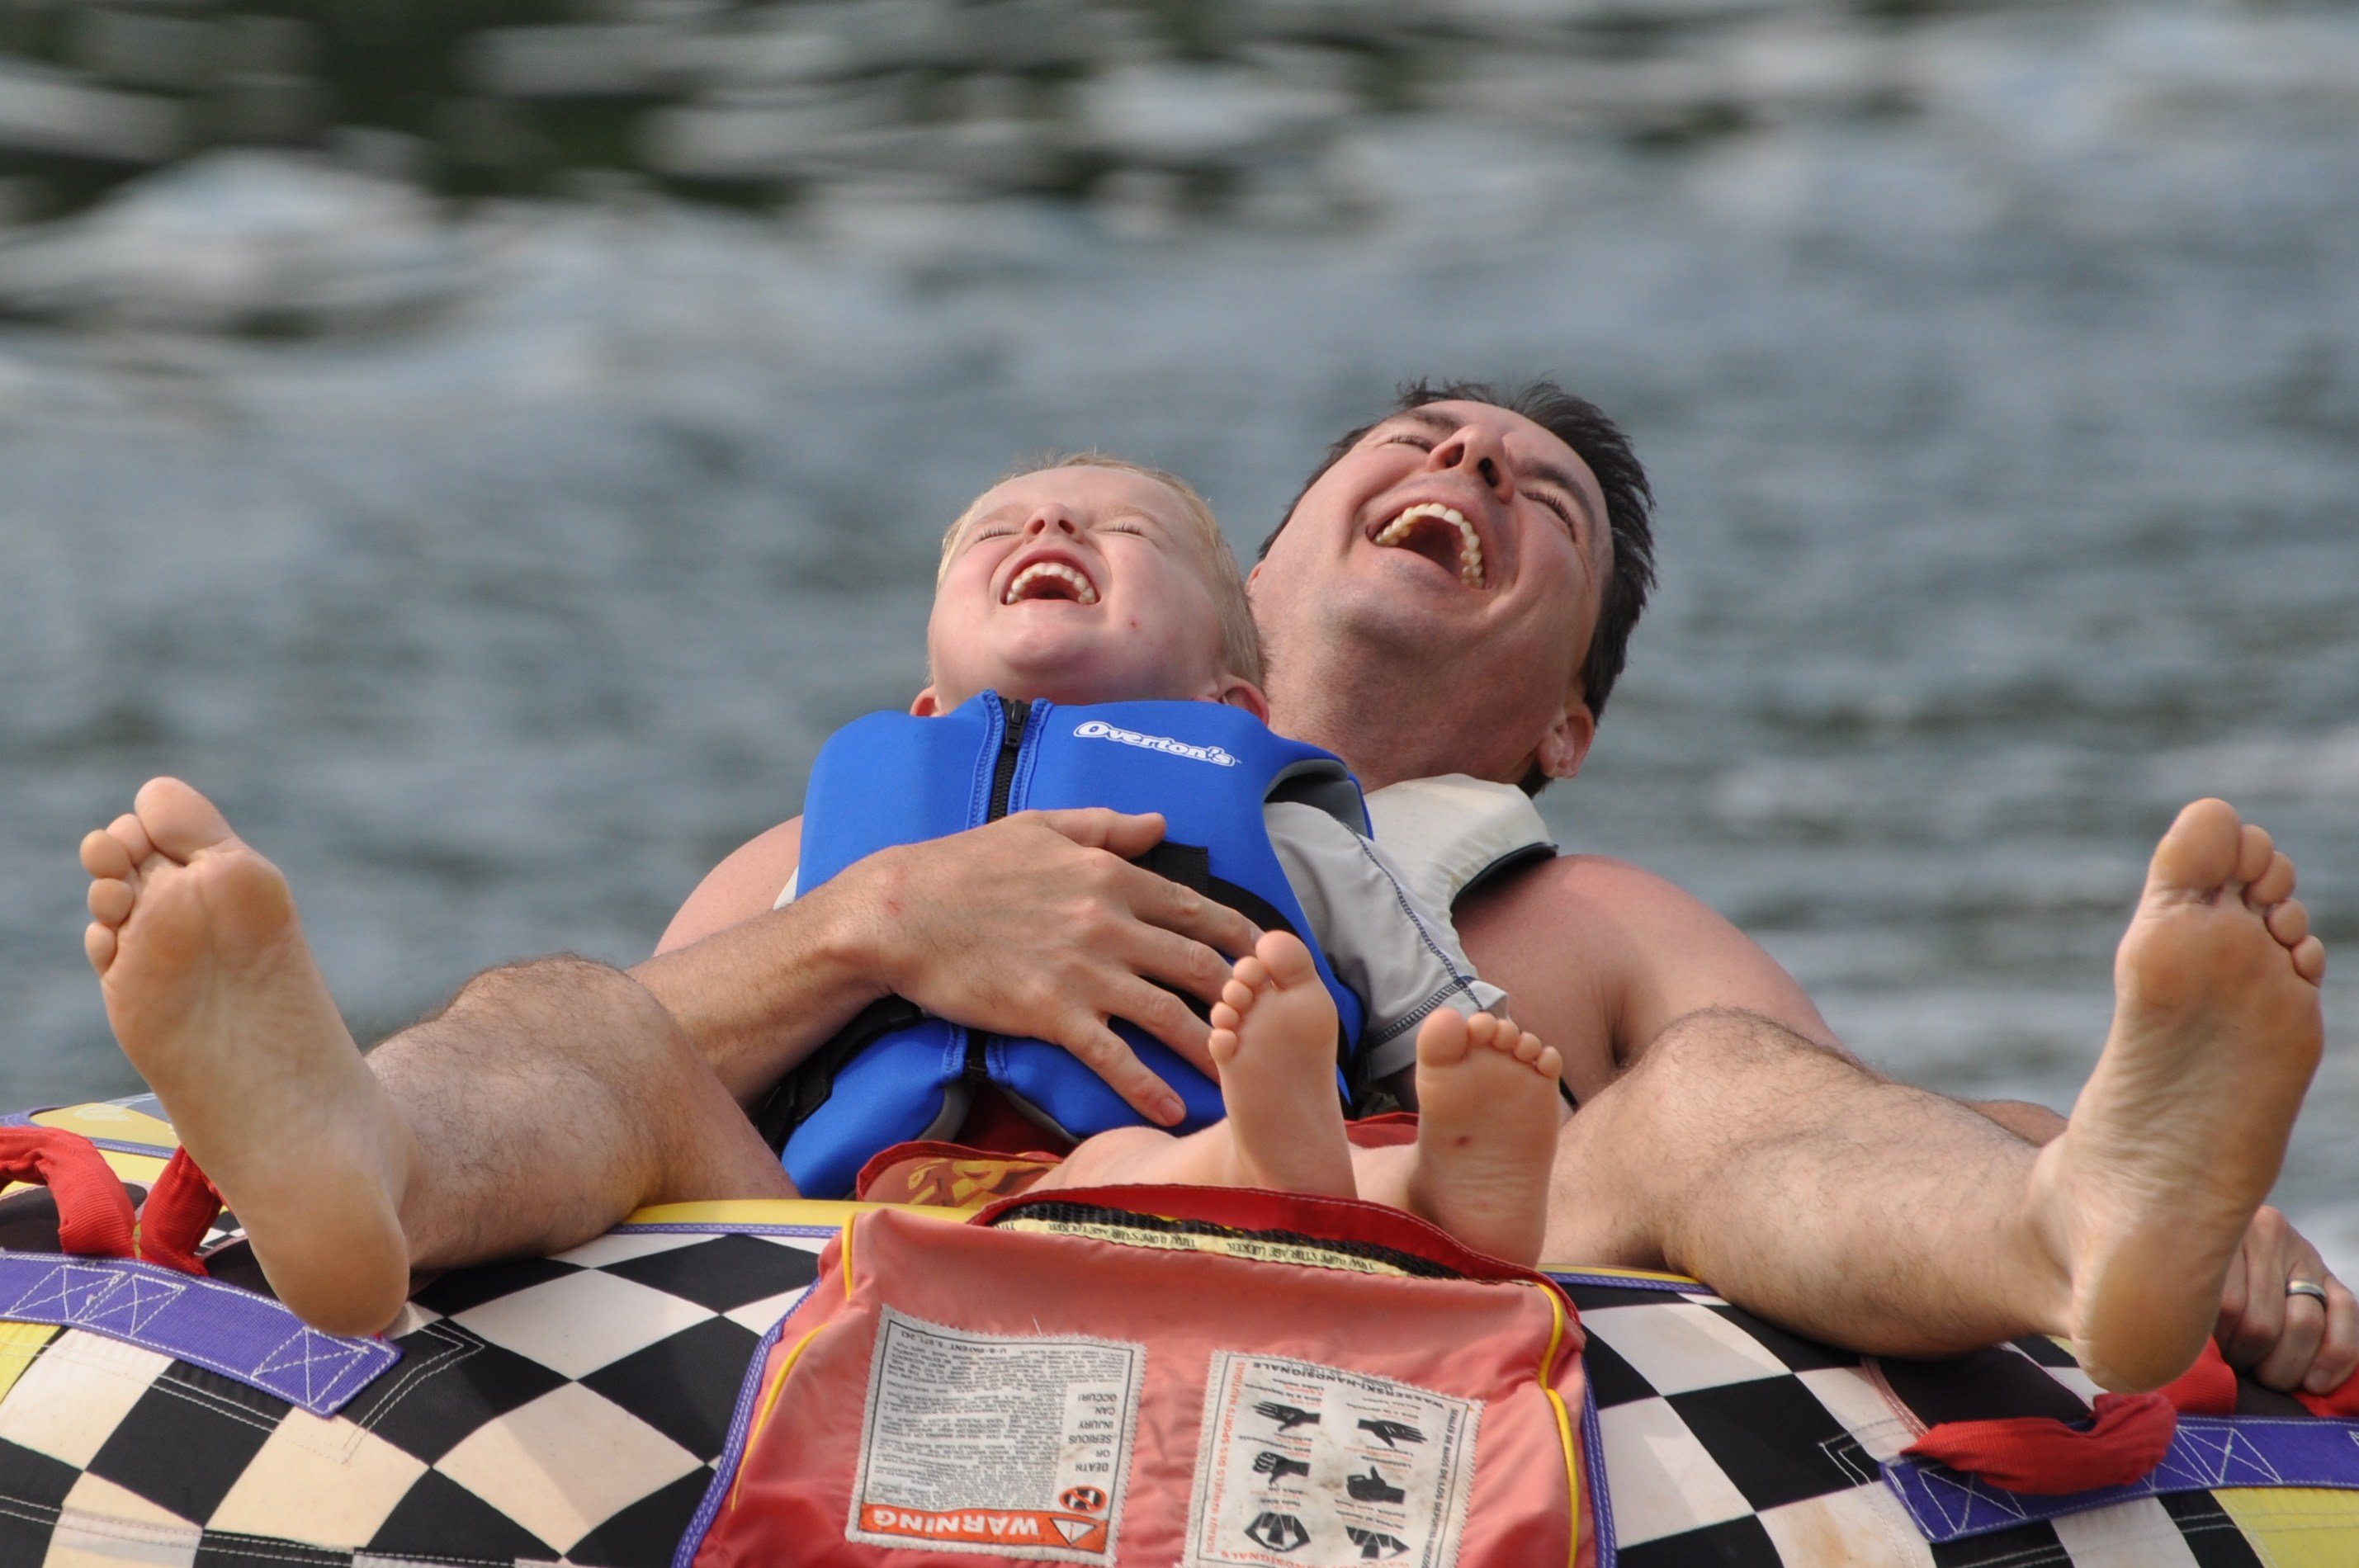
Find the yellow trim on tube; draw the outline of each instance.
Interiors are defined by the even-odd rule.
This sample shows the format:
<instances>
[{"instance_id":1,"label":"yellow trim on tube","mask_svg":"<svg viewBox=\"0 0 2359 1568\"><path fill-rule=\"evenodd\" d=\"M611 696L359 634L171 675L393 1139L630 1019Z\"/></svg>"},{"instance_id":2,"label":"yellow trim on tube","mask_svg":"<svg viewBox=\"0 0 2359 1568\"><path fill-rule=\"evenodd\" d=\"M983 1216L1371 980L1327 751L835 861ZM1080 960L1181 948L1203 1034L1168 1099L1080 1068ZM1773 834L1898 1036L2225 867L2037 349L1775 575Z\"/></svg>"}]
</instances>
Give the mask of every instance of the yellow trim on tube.
<instances>
[{"instance_id":1,"label":"yellow trim on tube","mask_svg":"<svg viewBox=\"0 0 2359 1568\"><path fill-rule=\"evenodd\" d=\"M8 1321L0 1323L0 1400L4 1400L17 1380L31 1365L42 1348L62 1330L53 1325Z\"/></svg>"},{"instance_id":2,"label":"yellow trim on tube","mask_svg":"<svg viewBox=\"0 0 2359 1568\"><path fill-rule=\"evenodd\" d=\"M2212 1495L2256 1555L2271 1568L2349 1568L2354 1545L2359 1543L2359 1494L2322 1488L2295 1487L2216 1487Z\"/></svg>"},{"instance_id":3,"label":"yellow trim on tube","mask_svg":"<svg viewBox=\"0 0 2359 1568\"><path fill-rule=\"evenodd\" d=\"M88 1137L153 1145L168 1152L179 1147L179 1140L168 1123L146 1114L103 1101L56 1108L33 1114L29 1119L37 1125L60 1129Z\"/></svg>"},{"instance_id":4,"label":"yellow trim on tube","mask_svg":"<svg viewBox=\"0 0 2359 1568\"><path fill-rule=\"evenodd\" d=\"M100 1153L103 1161L117 1176L127 1181L151 1185L158 1179L167 1163L166 1160L111 1151L101 1150Z\"/></svg>"}]
</instances>

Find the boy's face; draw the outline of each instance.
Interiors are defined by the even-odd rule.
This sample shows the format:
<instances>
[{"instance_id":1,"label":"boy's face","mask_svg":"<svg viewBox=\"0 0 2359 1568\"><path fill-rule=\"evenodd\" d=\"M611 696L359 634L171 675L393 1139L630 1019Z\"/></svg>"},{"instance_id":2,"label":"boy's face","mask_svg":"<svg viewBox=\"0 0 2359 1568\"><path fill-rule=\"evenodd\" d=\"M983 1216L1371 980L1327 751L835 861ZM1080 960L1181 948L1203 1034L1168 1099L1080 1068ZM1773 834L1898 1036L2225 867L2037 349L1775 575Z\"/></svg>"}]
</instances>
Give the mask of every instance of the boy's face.
<instances>
[{"instance_id":1,"label":"boy's face","mask_svg":"<svg viewBox=\"0 0 2359 1568\"><path fill-rule=\"evenodd\" d=\"M919 716L946 711L987 687L1012 697L1072 703L1151 699L1229 700L1257 708L1236 694L1253 690L1223 670L1217 613L1180 499L1158 481L1126 470L1083 466L1051 469L1018 476L988 492L974 506L938 590L927 634L932 679L912 708Z\"/></svg>"}]
</instances>

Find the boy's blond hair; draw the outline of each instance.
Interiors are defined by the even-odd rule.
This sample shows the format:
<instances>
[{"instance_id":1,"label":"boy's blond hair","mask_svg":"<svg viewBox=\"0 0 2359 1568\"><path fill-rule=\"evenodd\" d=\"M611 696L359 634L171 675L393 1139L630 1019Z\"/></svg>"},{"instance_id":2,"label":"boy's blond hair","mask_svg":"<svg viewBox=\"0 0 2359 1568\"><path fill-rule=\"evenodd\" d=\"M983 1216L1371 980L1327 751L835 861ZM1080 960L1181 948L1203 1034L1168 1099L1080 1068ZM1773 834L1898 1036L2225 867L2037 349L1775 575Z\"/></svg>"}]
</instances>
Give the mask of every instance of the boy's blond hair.
<instances>
[{"instance_id":1,"label":"boy's blond hair","mask_svg":"<svg viewBox=\"0 0 2359 1568\"><path fill-rule=\"evenodd\" d=\"M1050 455L1009 470L965 508L945 533L937 577L937 589L947 575L962 534L975 517L983 499L1002 484L1028 474L1067 468L1104 468L1136 474L1163 486L1180 502L1184 525L1178 530L1179 540L1193 555L1214 605L1220 633L1222 664L1226 673L1259 687L1265 679L1261 643L1253 619L1242 573L1207 502L1190 483L1169 472L1094 450Z\"/></svg>"}]
</instances>

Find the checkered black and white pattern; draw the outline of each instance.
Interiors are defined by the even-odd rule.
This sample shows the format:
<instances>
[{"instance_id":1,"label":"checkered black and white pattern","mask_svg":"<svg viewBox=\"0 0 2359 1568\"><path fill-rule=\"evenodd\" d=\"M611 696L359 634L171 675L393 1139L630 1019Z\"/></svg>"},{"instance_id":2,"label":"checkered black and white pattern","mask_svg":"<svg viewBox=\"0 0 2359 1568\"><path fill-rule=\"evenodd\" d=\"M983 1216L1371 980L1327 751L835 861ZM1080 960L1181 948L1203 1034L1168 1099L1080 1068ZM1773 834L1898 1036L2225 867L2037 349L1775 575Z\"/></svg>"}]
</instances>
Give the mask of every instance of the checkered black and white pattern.
<instances>
[{"instance_id":1,"label":"checkered black and white pattern","mask_svg":"<svg viewBox=\"0 0 2359 1568\"><path fill-rule=\"evenodd\" d=\"M425 1291L393 1333L404 1358L335 1415L323 1420L229 1378L81 1329L0 1324L0 1568L496 1568L566 1562L588 1568L665 1568L710 1484L756 1342L804 1293L830 1231L811 1227L630 1227L561 1257L452 1274ZM1701 1290L1652 1280L1564 1276L1587 1328L1593 1449L1622 1567L1812 1568L1832 1562L1897 1568L2259 1568L2265 1559L2212 1493L2189 1491L1930 1546L1878 1472L1927 1422L2017 1414L2081 1415L2093 1389L2060 1349L2037 1340L1945 1363L1869 1363L1775 1330Z\"/></svg>"},{"instance_id":2,"label":"checkered black and white pattern","mask_svg":"<svg viewBox=\"0 0 2359 1568\"><path fill-rule=\"evenodd\" d=\"M0 1565L61 1568L136 1563L145 1568L359 1568L564 1563L620 1568L659 1568L669 1561L711 1478L744 1377L760 1338L809 1287L827 1230L775 1227L730 1229L627 1227L561 1257L451 1274L423 1292L391 1332L404 1357L332 1419L323 1420L235 1380L128 1344L74 1329L0 1336Z\"/></svg>"},{"instance_id":3,"label":"checkered black and white pattern","mask_svg":"<svg viewBox=\"0 0 2359 1568\"><path fill-rule=\"evenodd\" d=\"M2264 1561L2211 1492L2147 1498L1936 1545L1928 1542L1879 1471L1931 1422L2024 1415L2082 1419L2096 1389L2060 1347L2037 1338L1940 1363L1870 1362L1783 1333L1698 1288L1604 1276L1562 1276L1588 1333L1586 1365L1596 1408L1596 1455L1611 1505L1619 1568L1812 1568L1831 1563L1896 1568L2070 1568L2076 1563L2164 1568L2261 1568Z\"/></svg>"}]
</instances>

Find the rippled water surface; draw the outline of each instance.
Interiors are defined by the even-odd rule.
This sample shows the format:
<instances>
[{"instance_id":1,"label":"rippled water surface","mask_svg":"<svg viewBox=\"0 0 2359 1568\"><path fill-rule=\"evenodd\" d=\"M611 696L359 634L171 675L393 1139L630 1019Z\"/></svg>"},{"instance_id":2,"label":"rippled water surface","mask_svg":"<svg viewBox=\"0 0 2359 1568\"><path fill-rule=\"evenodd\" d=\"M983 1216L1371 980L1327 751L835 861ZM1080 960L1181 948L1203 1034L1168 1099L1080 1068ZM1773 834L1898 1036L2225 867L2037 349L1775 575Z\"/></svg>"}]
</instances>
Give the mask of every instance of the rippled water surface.
<instances>
[{"instance_id":1,"label":"rippled water surface","mask_svg":"<svg viewBox=\"0 0 2359 1568\"><path fill-rule=\"evenodd\" d=\"M113 11L67 6L0 66L0 137L38 142L38 87L115 94L170 133L152 146L22 152L0 273L0 1102L128 1091L80 956L75 839L159 770L199 782L294 879L313 939L359 1033L396 1028L491 961L561 948L631 960L719 854L795 808L811 752L834 724L915 688L933 540L962 502L1022 452L1097 443L1195 476L1244 544L1260 536L1322 445L1408 374L1557 372L1625 418L1658 479L1664 580L1587 773L1544 803L1569 844L1631 857L1687 884L1768 945L1864 1055L1940 1089L2068 1103L2103 1034L2110 958L2151 840L2186 797L2226 793L2279 835L2329 943L2359 949L2359 30L2343 8L2188 4L1925 7L1645 0L1559 23L1540 5L1260 8L877 5L906 35L837 5L505 12L425 60L408 98L362 103L330 38L257 68L159 84L97 48ZM2348 951L2329 988L2330 1051L2279 1194L2351 1265L2359 1265L2359 967Z\"/></svg>"}]
</instances>

